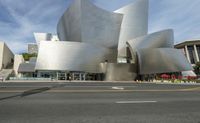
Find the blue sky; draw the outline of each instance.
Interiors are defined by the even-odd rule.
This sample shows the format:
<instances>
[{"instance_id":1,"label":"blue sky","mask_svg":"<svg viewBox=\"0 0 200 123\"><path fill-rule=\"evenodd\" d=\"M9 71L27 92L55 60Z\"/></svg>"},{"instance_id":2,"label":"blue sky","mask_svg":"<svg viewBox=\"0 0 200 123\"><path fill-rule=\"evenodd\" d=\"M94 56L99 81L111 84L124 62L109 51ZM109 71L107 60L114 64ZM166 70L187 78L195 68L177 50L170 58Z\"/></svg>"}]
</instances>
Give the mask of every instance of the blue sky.
<instances>
[{"instance_id":1,"label":"blue sky","mask_svg":"<svg viewBox=\"0 0 200 123\"><path fill-rule=\"evenodd\" d=\"M6 42L12 50L13 52L17 53L26 52L27 48L27 43L34 43L33 32L49 32L56 33L56 26L58 21L60 17L69 5L73 0L0 0L0 41ZM200 10L199 8L200 4L200 0L150 0L149 17L149 33L157 31L168 28L174 29L175 35L175 43L179 43L185 40L194 39L200 39ZM92 0L96 5L107 10L113 11L123 6L135 1L136 0Z\"/></svg>"}]
</instances>

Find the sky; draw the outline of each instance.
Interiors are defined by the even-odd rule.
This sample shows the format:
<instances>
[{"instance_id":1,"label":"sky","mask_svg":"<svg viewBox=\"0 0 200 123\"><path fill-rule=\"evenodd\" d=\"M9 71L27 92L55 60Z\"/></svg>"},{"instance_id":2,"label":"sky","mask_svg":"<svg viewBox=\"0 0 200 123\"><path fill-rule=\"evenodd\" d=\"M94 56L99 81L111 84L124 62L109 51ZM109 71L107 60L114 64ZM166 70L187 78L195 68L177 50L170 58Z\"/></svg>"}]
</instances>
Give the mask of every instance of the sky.
<instances>
[{"instance_id":1,"label":"sky","mask_svg":"<svg viewBox=\"0 0 200 123\"><path fill-rule=\"evenodd\" d=\"M70 4L74 0L0 0L0 41L6 42L10 48L14 53L18 53L27 52L27 43L34 43L33 32L48 32L56 34L56 27L59 19ZM149 33L159 31L165 29L173 29L175 34L175 44L182 42L186 40L196 39L200 39L200 11L199 7L200 5L200 0L150 0L149 11ZM97 6L107 10L112 11L116 10L126 5L135 1L136 0L91 0Z\"/></svg>"}]
</instances>

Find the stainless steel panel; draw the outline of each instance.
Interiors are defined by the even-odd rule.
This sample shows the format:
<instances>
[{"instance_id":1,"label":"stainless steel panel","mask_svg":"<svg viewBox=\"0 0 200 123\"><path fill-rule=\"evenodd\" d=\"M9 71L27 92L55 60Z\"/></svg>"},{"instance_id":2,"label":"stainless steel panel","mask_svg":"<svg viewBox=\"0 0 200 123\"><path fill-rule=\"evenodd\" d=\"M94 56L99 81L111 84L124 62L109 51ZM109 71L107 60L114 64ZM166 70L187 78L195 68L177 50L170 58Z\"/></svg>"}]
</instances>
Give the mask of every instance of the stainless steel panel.
<instances>
[{"instance_id":1,"label":"stainless steel panel","mask_svg":"<svg viewBox=\"0 0 200 123\"><path fill-rule=\"evenodd\" d=\"M37 45L39 45L41 41L50 41L52 37L52 34L50 33L34 33L34 37L36 41Z\"/></svg>"},{"instance_id":2,"label":"stainless steel panel","mask_svg":"<svg viewBox=\"0 0 200 123\"><path fill-rule=\"evenodd\" d=\"M100 66L100 72L105 74L104 80L107 81L130 81L135 80L135 79L137 75L137 66L133 64L127 64L111 63L101 63Z\"/></svg>"},{"instance_id":3,"label":"stainless steel panel","mask_svg":"<svg viewBox=\"0 0 200 123\"><path fill-rule=\"evenodd\" d=\"M168 29L166 30L165 30L157 32L144 36L134 39L131 40L127 42L128 45L130 49L132 55L133 61L136 61L136 52L141 49L143 49L150 48L148 49L155 48L173 48L174 46L174 39L173 30L169 29Z\"/></svg>"},{"instance_id":4,"label":"stainless steel panel","mask_svg":"<svg viewBox=\"0 0 200 123\"><path fill-rule=\"evenodd\" d=\"M68 41L81 42L81 30L82 32L81 27L81 0L74 0L73 2L66 11L63 15L59 21L58 25L57 26L57 33L59 40L64 41Z\"/></svg>"},{"instance_id":5,"label":"stainless steel panel","mask_svg":"<svg viewBox=\"0 0 200 123\"><path fill-rule=\"evenodd\" d=\"M35 72L35 63L22 63L19 65L18 72L21 73L26 73Z\"/></svg>"},{"instance_id":6,"label":"stainless steel panel","mask_svg":"<svg viewBox=\"0 0 200 123\"><path fill-rule=\"evenodd\" d=\"M58 70L65 71L79 71L90 72L94 73L98 72L98 66L101 62L105 62L107 60L108 62L112 62L116 61L116 59L117 55L116 50L112 50L102 47L94 45L84 43L74 42L63 42L65 41L57 42L52 42L44 41L40 43L39 52L36 64L36 70Z\"/></svg>"},{"instance_id":7,"label":"stainless steel panel","mask_svg":"<svg viewBox=\"0 0 200 123\"><path fill-rule=\"evenodd\" d=\"M147 0L138 0L133 3L126 6L114 12L124 14L122 24L121 26L120 35L118 49L118 57L126 57L126 42L130 40L135 38L140 37L147 34L148 30L148 11L149 1Z\"/></svg>"},{"instance_id":8,"label":"stainless steel panel","mask_svg":"<svg viewBox=\"0 0 200 123\"><path fill-rule=\"evenodd\" d=\"M72 4L64 14L60 20L58 24L57 30L58 34L60 40L65 41L86 42L84 43L96 44L110 48L117 48L118 43L121 24L123 16L122 14L119 14L107 11L100 8L99 8L91 3L90 0L75 0Z\"/></svg>"},{"instance_id":9,"label":"stainless steel panel","mask_svg":"<svg viewBox=\"0 0 200 123\"><path fill-rule=\"evenodd\" d=\"M137 52L138 56L139 64L139 68L140 74L151 74L160 73L177 72L193 70L191 64L187 61L186 57L182 54L182 51L176 49L168 48L158 48L154 49L142 49Z\"/></svg>"},{"instance_id":10,"label":"stainless steel panel","mask_svg":"<svg viewBox=\"0 0 200 123\"><path fill-rule=\"evenodd\" d=\"M131 40L127 42L130 46L133 49L131 50L137 51L138 49L153 48L174 48L174 34L172 29L166 29L168 30L164 30L150 34L134 39Z\"/></svg>"}]
</instances>

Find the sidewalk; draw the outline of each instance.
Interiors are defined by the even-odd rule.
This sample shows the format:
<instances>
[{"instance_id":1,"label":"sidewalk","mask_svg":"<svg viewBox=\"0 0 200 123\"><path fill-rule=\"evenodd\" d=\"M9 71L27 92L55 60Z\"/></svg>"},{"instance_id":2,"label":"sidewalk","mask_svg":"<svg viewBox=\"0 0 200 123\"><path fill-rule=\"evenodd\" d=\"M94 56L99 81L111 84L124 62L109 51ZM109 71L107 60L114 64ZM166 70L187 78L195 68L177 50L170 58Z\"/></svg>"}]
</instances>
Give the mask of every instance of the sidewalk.
<instances>
[{"instance_id":1,"label":"sidewalk","mask_svg":"<svg viewBox=\"0 0 200 123\"><path fill-rule=\"evenodd\" d=\"M50 81L32 80L5 80L7 81L3 81L3 83L128 83L143 84L167 84L182 85L200 85L200 83L189 82L187 83L180 83L164 82L160 82L156 81L158 82L155 81L155 82L137 81L76 81L78 80L71 81L67 80L65 81L61 80L63 81L56 80Z\"/></svg>"}]
</instances>

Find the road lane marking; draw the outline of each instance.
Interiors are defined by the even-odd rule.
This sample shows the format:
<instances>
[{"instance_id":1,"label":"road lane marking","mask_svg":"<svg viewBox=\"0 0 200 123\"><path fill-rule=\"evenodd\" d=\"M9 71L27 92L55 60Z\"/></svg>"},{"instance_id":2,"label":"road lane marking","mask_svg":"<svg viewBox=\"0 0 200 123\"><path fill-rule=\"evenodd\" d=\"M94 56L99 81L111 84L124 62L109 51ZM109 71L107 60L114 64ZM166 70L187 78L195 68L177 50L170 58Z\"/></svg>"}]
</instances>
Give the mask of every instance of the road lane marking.
<instances>
[{"instance_id":1,"label":"road lane marking","mask_svg":"<svg viewBox=\"0 0 200 123\"><path fill-rule=\"evenodd\" d=\"M124 88L122 87L112 87L112 89L119 90L124 90Z\"/></svg>"},{"instance_id":2,"label":"road lane marking","mask_svg":"<svg viewBox=\"0 0 200 123\"><path fill-rule=\"evenodd\" d=\"M157 103L157 101L118 101L115 103L120 104L134 104L147 103Z\"/></svg>"}]
</instances>

